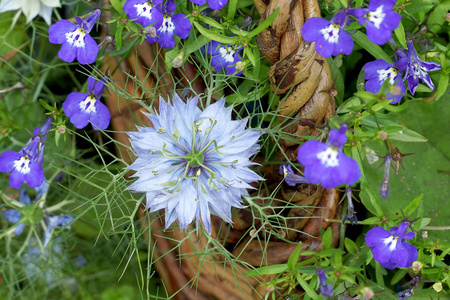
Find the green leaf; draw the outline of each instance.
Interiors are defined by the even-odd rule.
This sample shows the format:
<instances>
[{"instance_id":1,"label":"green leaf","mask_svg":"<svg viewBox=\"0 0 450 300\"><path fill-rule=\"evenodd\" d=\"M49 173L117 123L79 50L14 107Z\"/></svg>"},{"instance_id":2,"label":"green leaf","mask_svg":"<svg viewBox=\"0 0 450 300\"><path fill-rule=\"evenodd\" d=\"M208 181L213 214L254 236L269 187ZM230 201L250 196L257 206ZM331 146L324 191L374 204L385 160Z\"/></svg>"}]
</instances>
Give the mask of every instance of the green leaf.
<instances>
[{"instance_id":1,"label":"green leaf","mask_svg":"<svg viewBox=\"0 0 450 300\"><path fill-rule=\"evenodd\" d=\"M418 208L421 203L423 198L423 193L412 200L403 210L403 211L407 217L408 216L412 215L413 212Z\"/></svg>"},{"instance_id":2,"label":"green leaf","mask_svg":"<svg viewBox=\"0 0 450 300\"><path fill-rule=\"evenodd\" d=\"M405 33L405 31L402 23L400 22L398 27L397 28L394 32L401 46L406 49L407 47Z\"/></svg>"},{"instance_id":3,"label":"green leaf","mask_svg":"<svg viewBox=\"0 0 450 300\"><path fill-rule=\"evenodd\" d=\"M280 9L281 8L278 8L267 18L261 24L248 34L247 33L246 38L250 39L260 33L265 29L271 25L275 19Z\"/></svg>"},{"instance_id":4,"label":"green leaf","mask_svg":"<svg viewBox=\"0 0 450 300\"><path fill-rule=\"evenodd\" d=\"M406 8L405 6L406 11L412 14L421 12L424 13L430 10L435 4L435 0L423 0L419 1L414 1L406 2Z\"/></svg>"},{"instance_id":5,"label":"green leaf","mask_svg":"<svg viewBox=\"0 0 450 300\"><path fill-rule=\"evenodd\" d=\"M342 74L340 70L337 66L334 60L330 57L328 57L327 60L330 67L332 79L335 85L334 86L338 92L336 98L335 96L336 104L340 105L343 101L345 91L345 87L343 78Z\"/></svg>"},{"instance_id":6,"label":"green leaf","mask_svg":"<svg viewBox=\"0 0 450 300\"><path fill-rule=\"evenodd\" d=\"M295 268L296 264L297 263L300 256L301 249L302 245L302 243L300 242L289 258L287 264L288 270L291 272L295 272Z\"/></svg>"},{"instance_id":7,"label":"green leaf","mask_svg":"<svg viewBox=\"0 0 450 300\"><path fill-rule=\"evenodd\" d=\"M117 51L118 49L119 51L122 46L122 35L124 26L119 26L116 31L115 36L115 42L117 47Z\"/></svg>"},{"instance_id":8,"label":"green leaf","mask_svg":"<svg viewBox=\"0 0 450 300\"><path fill-rule=\"evenodd\" d=\"M328 227L324 234L323 234L322 238L322 242L323 248L324 250L331 249L332 239L332 232L331 227Z\"/></svg>"},{"instance_id":9,"label":"green leaf","mask_svg":"<svg viewBox=\"0 0 450 300\"><path fill-rule=\"evenodd\" d=\"M44 100L43 99L39 99L39 101L44 108L49 111L53 111L53 107L50 105Z\"/></svg>"},{"instance_id":10,"label":"green leaf","mask_svg":"<svg viewBox=\"0 0 450 300\"><path fill-rule=\"evenodd\" d=\"M200 35L195 39L189 42L189 43L184 49L187 54L190 54L198 50L205 45L211 40L205 36Z\"/></svg>"},{"instance_id":11,"label":"green leaf","mask_svg":"<svg viewBox=\"0 0 450 300\"><path fill-rule=\"evenodd\" d=\"M391 280L390 283L392 285L394 285L398 283L401 279L405 278L408 273L408 269L399 269L394 275Z\"/></svg>"},{"instance_id":12,"label":"green leaf","mask_svg":"<svg viewBox=\"0 0 450 300\"><path fill-rule=\"evenodd\" d=\"M228 7L227 16L229 20L233 20L237 9L237 4L238 0L229 0L228 5Z\"/></svg>"},{"instance_id":13,"label":"green leaf","mask_svg":"<svg viewBox=\"0 0 450 300\"><path fill-rule=\"evenodd\" d=\"M201 21L211 26L212 27L216 28L223 31L224 27L216 21L208 17L201 15L198 16L198 17L200 21Z\"/></svg>"},{"instance_id":14,"label":"green leaf","mask_svg":"<svg viewBox=\"0 0 450 300\"><path fill-rule=\"evenodd\" d=\"M438 100L444 95L448 87L450 78L448 77L450 76L446 73L442 72L440 78L436 92L436 98L434 99ZM443 53L442 55L444 55Z\"/></svg>"},{"instance_id":15,"label":"green leaf","mask_svg":"<svg viewBox=\"0 0 450 300\"><path fill-rule=\"evenodd\" d=\"M286 264L276 264L278 265L274 265L261 267L260 268L249 271L246 275L246 277L251 277L263 275L268 275L279 274L284 272L288 270L288 268Z\"/></svg>"},{"instance_id":16,"label":"green leaf","mask_svg":"<svg viewBox=\"0 0 450 300\"><path fill-rule=\"evenodd\" d=\"M392 63L392 60L389 55L384 52L381 47L373 43L368 39L367 35L359 31L358 31L353 34L352 35L353 40L364 49L374 56L377 59L383 59L389 63Z\"/></svg>"},{"instance_id":17,"label":"green leaf","mask_svg":"<svg viewBox=\"0 0 450 300\"><path fill-rule=\"evenodd\" d=\"M358 248L354 242L348 238L345 238L344 243L345 247L349 253L353 254L357 254L358 252Z\"/></svg>"},{"instance_id":18,"label":"green leaf","mask_svg":"<svg viewBox=\"0 0 450 300\"><path fill-rule=\"evenodd\" d=\"M317 298L317 300L321 299L317 293L315 292L313 288L311 288L299 272L297 274L296 272L296 277L297 281L303 289L307 294L309 296L313 299L316 300Z\"/></svg>"},{"instance_id":19,"label":"green leaf","mask_svg":"<svg viewBox=\"0 0 450 300\"><path fill-rule=\"evenodd\" d=\"M122 1L118 0L110 0L111 3L114 8L119 14L123 14L124 10L123 12L123 5Z\"/></svg>"},{"instance_id":20,"label":"green leaf","mask_svg":"<svg viewBox=\"0 0 450 300\"><path fill-rule=\"evenodd\" d=\"M217 41L224 44L231 44L233 45L238 43L239 41L239 37L228 37L211 30L205 28L197 22L193 22L195 26L198 30L200 34L210 39L211 40Z\"/></svg>"}]
</instances>

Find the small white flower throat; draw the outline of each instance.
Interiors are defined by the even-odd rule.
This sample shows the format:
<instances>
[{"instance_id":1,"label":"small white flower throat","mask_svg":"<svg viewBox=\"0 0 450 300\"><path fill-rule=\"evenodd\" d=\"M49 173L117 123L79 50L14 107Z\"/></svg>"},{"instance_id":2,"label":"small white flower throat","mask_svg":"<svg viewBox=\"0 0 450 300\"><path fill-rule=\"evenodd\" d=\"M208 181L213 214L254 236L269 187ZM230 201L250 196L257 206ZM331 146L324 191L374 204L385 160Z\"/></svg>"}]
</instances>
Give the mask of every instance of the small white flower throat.
<instances>
[{"instance_id":1,"label":"small white flower throat","mask_svg":"<svg viewBox=\"0 0 450 300\"><path fill-rule=\"evenodd\" d=\"M321 164L326 166L327 167L335 167L339 165L339 162L337 158L338 152L336 147L331 146L326 149L326 150L321 152L317 154L317 158L321 160Z\"/></svg>"},{"instance_id":2,"label":"small white flower throat","mask_svg":"<svg viewBox=\"0 0 450 300\"><path fill-rule=\"evenodd\" d=\"M373 23L376 28L379 29L381 24L383 21L386 15L387 14L383 13L383 5L380 5L375 11L367 13L366 15L366 19L372 23Z\"/></svg>"},{"instance_id":3,"label":"small white flower throat","mask_svg":"<svg viewBox=\"0 0 450 300\"><path fill-rule=\"evenodd\" d=\"M94 96L96 95L89 95L85 100L81 101L79 105L80 109L86 113L95 113L96 111L95 102L96 104L97 98Z\"/></svg>"},{"instance_id":4,"label":"small white flower throat","mask_svg":"<svg viewBox=\"0 0 450 300\"><path fill-rule=\"evenodd\" d=\"M65 35L67 43L68 43L73 46L79 48L83 48L85 47L85 43L84 38L86 34L86 32L80 27L74 31L66 33Z\"/></svg>"},{"instance_id":5,"label":"small white flower throat","mask_svg":"<svg viewBox=\"0 0 450 300\"><path fill-rule=\"evenodd\" d=\"M138 16L143 17L144 17L151 20L152 18L152 13L153 5L151 1L146 2L141 4L135 4L134 7L136 8L137 14Z\"/></svg>"},{"instance_id":6,"label":"small white flower throat","mask_svg":"<svg viewBox=\"0 0 450 300\"><path fill-rule=\"evenodd\" d=\"M30 157L29 159L28 155L23 155L19 160L15 160L14 163L14 168L18 171L23 174L28 174L30 171L30 166L29 168L30 161Z\"/></svg>"},{"instance_id":7,"label":"small white flower throat","mask_svg":"<svg viewBox=\"0 0 450 300\"><path fill-rule=\"evenodd\" d=\"M337 43L339 39L339 32L340 28L339 25L333 22L332 24L325 28L320 31L324 37L326 41L327 41L330 43Z\"/></svg>"}]
</instances>

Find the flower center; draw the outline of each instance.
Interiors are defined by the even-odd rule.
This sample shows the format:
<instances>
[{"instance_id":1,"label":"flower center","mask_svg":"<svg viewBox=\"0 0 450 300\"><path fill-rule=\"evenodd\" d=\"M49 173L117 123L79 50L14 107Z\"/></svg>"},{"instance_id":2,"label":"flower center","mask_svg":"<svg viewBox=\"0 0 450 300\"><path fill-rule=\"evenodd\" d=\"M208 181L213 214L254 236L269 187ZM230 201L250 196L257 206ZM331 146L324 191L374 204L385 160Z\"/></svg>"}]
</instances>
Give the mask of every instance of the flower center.
<instances>
[{"instance_id":1,"label":"flower center","mask_svg":"<svg viewBox=\"0 0 450 300\"><path fill-rule=\"evenodd\" d=\"M193 150L185 156L185 159L189 166L194 168L202 166L204 161L204 151L201 151Z\"/></svg>"},{"instance_id":2,"label":"flower center","mask_svg":"<svg viewBox=\"0 0 450 300\"><path fill-rule=\"evenodd\" d=\"M383 5L381 5L374 11L368 12L366 15L366 19L372 23L378 30L380 27L380 26L384 19L386 14L384 13L383 12Z\"/></svg>"},{"instance_id":3,"label":"flower center","mask_svg":"<svg viewBox=\"0 0 450 300\"><path fill-rule=\"evenodd\" d=\"M396 84L395 83L395 78L398 74L398 72L397 68L393 67L390 68L385 70L378 70L379 79L382 83L383 82L387 79L389 79L389 83L392 85Z\"/></svg>"},{"instance_id":4,"label":"flower center","mask_svg":"<svg viewBox=\"0 0 450 300\"><path fill-rule=\"evenodd\" d=\"M66 42L73 46L78 48L82 48L85 47L85 43L84 38L86 34L86 32L80 27L74 31L66 33L65 35L66 39Z\"/></svg>"},{"instance_id":5,"label":"flower center","mask_svg":"<svg viewBox=\"0 0 450 300\"><path fill-rule=\"evenodd\" d=\"M228 50L224 47L220 47L219 50L220 53L222 58L226 60L228 62L232 62L234 61L234 57L235 51L233 48L229 47Z\"/></svg>"},{"instance_id":6,"label":"flower center","mask_svg":"<svg viewBox=\"0 0 450 300\"><path fill-rule=\"evenodd\" d=\"M338 24L333 22L332 24L325 28L320 31L324 37L326 41L327 41L330 43L337 43L339 39L339 32L340 28Z\"/></svg>"},{"instance_id":7,"label":"flower center","mask_svg":"<svg viewBox=\"0 0 450 300\"><path fill-rule=\"evenodd\" d=\"M174 31L175 27L175 26L171 19L171 16L167 15L165 15L161 27L157 30L164 33L165 32L171 33Z\"/></svg>"},{"instance_id":8,"label":"flower center","mask_svg":"<svg viewBox=\"0 0 450 300\"><path fill-rule=\"evenodd\" d=\"M30 166L29 168L30 161L30 157L29 159L28 155L25 155L19 159L14 161L14 168L18 171L23 174L26 174L30 172Z\"/></svg>"},{"instance_id":9,"label":"flower center","mask_svg":"<svg viewBox=\"0 0 450 300\"><path fill-rule=\"evenodd\" d=\"M135 4L134 7L136 8L137 14L140 17L144 17L151 20L152 18L152 10L153 6L151 2L149 1L146 2L141 4Z\"/></svg>"},{"instance_id":10,"label":"flower center","mask_svg":"<svg viewBox=\"0 0 450 300\"><path fill-rule=\"evenodd\" d=\"M338 153L337 148L335 148L332 146L321 152L317 154L317 159L318 157L321 161L321 164L326 166L327 167L335 167L339 165L339 162L337 158Z\"/></svg>"},{"instance_id":11,"label":"flower center","mask_svg":"<svg viewBox=\"0 0 450 300\"><path fill-rule=\"evenodd\" d=\"M93 95L89 95L85 100L81 101L79 105L80 109L86 113L95 113L96 111L96 109L95 104L97 100L95 96Z\"/></svg>"}]
</instances>

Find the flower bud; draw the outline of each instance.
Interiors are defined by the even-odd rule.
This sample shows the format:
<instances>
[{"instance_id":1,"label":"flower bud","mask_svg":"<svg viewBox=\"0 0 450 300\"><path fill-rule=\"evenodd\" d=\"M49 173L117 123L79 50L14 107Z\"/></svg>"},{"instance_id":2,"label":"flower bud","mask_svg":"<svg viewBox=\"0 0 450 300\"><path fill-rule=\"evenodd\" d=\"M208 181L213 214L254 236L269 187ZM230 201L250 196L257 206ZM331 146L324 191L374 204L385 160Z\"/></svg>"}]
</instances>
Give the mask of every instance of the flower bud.
<instances>
[{"instance_id":1,"label":"flower bud","mask_svg":"<svg viewBox=\"0 0 450 300\"><path fill-rule=\"evenodd\" d=\"M387 133L383 131L379 131L377 135L377 138L384 141L385 140L386 140L388 135Z\"/></svg>"},{"instance_id":2,"label":"flower bud","mask_svg":"<svg viewBox=\"0 0 450 300\"><path fill-rule=\"evenodd\" d=\"M414 272L418 272L423 268L423 264L422 263L418 261L414 261L412 265L412 268Z\"/></svg>"},{"instance_id":3,"label":"flower bud","mask_svg":"<svg viewBox=\"0 0 450 300\"><path fill-rule=\"evenodd\" d=\"M362 295L364 300L365 300L368 299L366 300L372 299L375 295L372 289L368 287L363 287L365 288L362 288L360 292L361 292Z\"/></svg>"},{"instance_id":4,"label":"flower bud","mask_svg":"<svg viewBox=\"0 0 450 300\"><path fill-rule=\"evenodd\" d=\"M65 134L66 130L66 126L62 125L59 127L58 128L58 133L63 134Z\"/></svg>"},{"instance_id":5,"label":"flower bud","mask_svg":"<svg viewBox=\"0 0 450 300\"><path fill-rule=\"evenodd\" d=\"M389 195L389 172L392 161L392 157L390 155L386 155L384 163L385 163L384 177L380 187L380 194L382 198L386 199Z\"/></svg>"},{"instance_id":6,"label":"flower bud","mask_svg":"<svg viewBox=\"0 0 450 300\"><path fill-rule=\"evenodd\" d=\"M437 283L433 284L433 286L432 286L435 291L439 293L442 291L443 287L442 288L442 283L440 282L435 282Z\"/></svg>"},{"instance_id":7,"label":"flower bud","mask_svg":"<svg viewBox=\"0 0 450 300\"><path fill-rule=\"evenodd\" d=\"M145 28L144 32L148 37L152 37L153 38L157 36L157 31L155 27L151 26L146 28Z\"/></svg>"},{"instance_id":8,"label":"flower bud","mask_svg":"<svg viewBox=\"0 0 450 300\"><path fill-rule=\"evenodd\" d=\"M180 52L175 58L173 61L173 66L174 68L178 68L182 66L183 60L185 54L184 52Z\"/></svg>"},{"instance_id":9,"label":"flower bud","mask_svg":"<svg viewBox=\"0 0 450 300\"><path fill-rule=\"evenodd\" d=\"M245 68L247 64L247 63L242 61L238 61L236 64L236 70L241 71L243 71Z\"/></svg>"},{"instance_id":10,"label":"flower bud","mask_svg":"<svg viewBox=\"0 0 450 300\"><path fill-rule=\"evenodd\" d=\"M448 22L450 22L450 13L447 13L445 16L445 20Z\"/></svg>"}]
</instances>

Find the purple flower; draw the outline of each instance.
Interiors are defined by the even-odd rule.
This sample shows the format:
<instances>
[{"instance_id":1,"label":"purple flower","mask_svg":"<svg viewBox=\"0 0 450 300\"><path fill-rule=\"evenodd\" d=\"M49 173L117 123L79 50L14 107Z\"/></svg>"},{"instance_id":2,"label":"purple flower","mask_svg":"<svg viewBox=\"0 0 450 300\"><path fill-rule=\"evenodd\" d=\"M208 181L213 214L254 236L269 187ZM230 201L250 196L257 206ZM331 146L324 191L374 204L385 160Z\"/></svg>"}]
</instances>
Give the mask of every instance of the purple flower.
<instances>
[{"instance_id":1,"label":"purple flower","mask_svg":"<svg viewBox=\"0 0 450 300\"><path fill-rule=\"evenodd\" d=\"M237 76L242 74L242 71L236 72L236 64L242 60L239 55L239 51L243 49L243 46L232 45L226 44L228 45L223 45L216 41L211 41L206 47L206 52L212 56L211 64L216 72L220 71L222 69L226 69L227 76L234 74Z\"/></svg>"},{"instance_id":2,"label":"purple flower","mask_svg":"<svg viewBox=\"0 0 450 300\"><path fill-rule=\"evenodd\" d=\"M329 284L326 284L327 280L326 276L324 272L320 267L317 271L320 282L320 291L324 297L332 297L334 293L333 287Z\"/></svg>"},{"instance_id":3,"label":"purple flower","mask_svg":"<svg viewBox=\"0 0 450 300\"><path fill-rule=\"evenodd\" d=\"M430 77L427 72L439 70L442 68L438 63L430 62L424 62L420 60L414 48L413 40L408 40L408 57L407 67L406 71L405 78L408 82L408 86L411 94L414 95L416 90L419 83L419 79L424 83L433 91L435 87ZM400 51L400 55L402 55Z\"/></svg>"},{"instance_id":4,"label":"purple flower","mask_svg":"<svg viewBox=\"0 0 450 300\"><path fill-rule=\"evenodd\" d=\"M315 48L318 54L323 57L336 56L342 53L348 55L352 52L354 42L350 36L342 27L348 25L350 19L344 12L339 12L330 21L317 17L310 18L306 21L301 30L303 38L308 42L316 42Z\"/></svg>"},{"instance_id":5,"label":"purple flower","mask_svg":"<svg viewBox=\"0 0 450 300\"><path fill-rule=\"evenodd\" d=\"M228 0L208 0L209 7L212 9L220 9L224 7L227 4ZM199 5L204 5L206 2L206 0L191 0L192 3Z\"/></svg>"},{"instance_id":6,"label":"purple flower","mask_svg":"<svg viewBox=\"0 0 450 300\"><path fill-rule=\"evenodd\" d=\"M399 25L401 18L400 14L396 13L392 9L396 2L396 0L370 0L368 9L348 9L347 12L356 17L362 26L367 21L366 29L368 38L375 44L382 45L386 43L392 36L392 30L395 30Z\"/></svg>"},{"instance_id":7,"label":"purple flower","mask_svg":"<svg viewBox=\"0 0 450 300\"><path fill-rule=\"evenodd\" d=\"M392 100L390 104L394 104L398 103L406 92L406 87L404 83L401 75L405 68L406 58L402 58L394 64L390 64L382 59L379 59L372 62L367 63L362 67L365 71L365 79L367 81L365 86L366 90L372 93L378 93L386 80L388 80L390 85L399 87L402 94L398 94L394 96L389 92L387 95L389 100Z\"/></svg>"},{"instance_id":8,"label":"purple flower","mask_svg":"<svg viewBox=\"0 0 450 300\"><path fill-rule=\"evenodd\" d=\"M158 29L161 25L163 20L163 15L160 10L161 8L162 0L127 0L123 7L129 19L136 19L134 22L141 24L143 27L152 26Z\"/></svg>"},{"instance_id":9,"label":"purple flower","mask_svg":"<svg viewBox=\"0 0 450 300\"><path fill-rule=\"evenodd\" d=\"M58 56L64 61L69 62L73 62L76 57L80 64L90 64L95 61L98 53L98 48L97 44L89 34L101 14L101 9L96 9L92 14L83 21L80 17L75 17L78 24L74 24L66 20L60 20L49 28L49 39L50 43L58 44L62 44L61 50L59 51Z\"/></svg>"},{"instance_id":10,"label":"purple flower","mask_svg":"<svg viewBox=\"0 0 450 300\"><path fill-rule=\"evenodd\" d=\"M360 178L361 173L357 163L355 160L345 155L342 151L342 147L346 143L347 139L346 135L347 125L343 124L339 130L333 129L330 133L328 142L324 143L314 140L308 141L302 145L298 151L297 155L299 162L305 166L304 176L314 185L320 182L324 188L334 188L339 185L344 184L352 185Z\"/></svg>"},{"instance_id":11,"label":"purple flower","mask_svg":"<svg viewBox=\"0 0 450 300\"><path fill-rule=\"evenodd\" d=\"M27 152L22 149L20 152L10 151L10 150L3 152L0 156L0 172L4 172L6 173L11 172L10 179L9 183L11 187L19 189L22 184L26 181L30 187L35 188L41 185L44 179L44 172L42 167L36 162L37 158L36 153L32 154Z\"/></svg>"},{"instance_id":12,"label":"purple flower","mask_svg":"<svg viewBox=\"0 0 450 300\"><path fill-rule=\"evenodd\" d=\"M176 44L174 38L175 34L176 35L183 39L187 38L192 26L188 18L183 14L172 14L176 8L176 4L172 0L168 0L164 6L163 11L164 16L161 25L157 30L157 37L153 37L147 36L146 40L150 43L158 42L162 48L173 48Z\"/></svg>"},{"instance_id":13,"label":"purple flower","mask_svg":"<svg viewBox=\"0 0 450 300\"><path fill-rule=\"evenodd\" d=\"M290 186L294 186L297 184L310 184L310 183L305 177L298 175L294 173L291 166L289 165L280 165L279 171L280 175L284 175L285 180L288 185Z\"/></svg>"},{"instance_id":14,"label":"purple flower","mask_svg":"<svg viewBox=\"0 0 450 300\"><path fill-rule=\"evenodd\" d=\"M76 128L80 129L84 128L91 121L94 130L102 129L106 129L110 123L111 115L106 105L100 102L104 87L103 82L106 82L106 78L99 80L89 76L88 81L89 92L85 93L73 92L69 94L66 100L63 104L63 110L67 117L70 117L70 121Z\"/></svg>"},{"instance_id":15,"label":"purple flower","mask_svg":"<svg viewBox=\"0 0 450 300\"><path fill-rule=\"evenodd\" d=\"M407 268L411 267L413 262L417 259L418 251L414 246L405 242L405 239L413 239L416 233L412 232L404 233L411 223L407 222L403 222L397 227L393 227L390 232L381 227L377 227L373 228L367 232L365 239L368 246L371 247L374 259L381 264L384 268L393 269L396 267Z\"/></svg>"}]
</instances>

